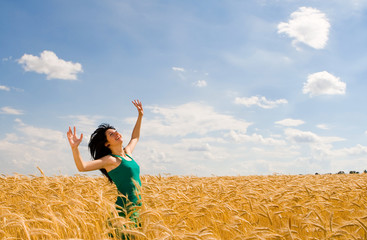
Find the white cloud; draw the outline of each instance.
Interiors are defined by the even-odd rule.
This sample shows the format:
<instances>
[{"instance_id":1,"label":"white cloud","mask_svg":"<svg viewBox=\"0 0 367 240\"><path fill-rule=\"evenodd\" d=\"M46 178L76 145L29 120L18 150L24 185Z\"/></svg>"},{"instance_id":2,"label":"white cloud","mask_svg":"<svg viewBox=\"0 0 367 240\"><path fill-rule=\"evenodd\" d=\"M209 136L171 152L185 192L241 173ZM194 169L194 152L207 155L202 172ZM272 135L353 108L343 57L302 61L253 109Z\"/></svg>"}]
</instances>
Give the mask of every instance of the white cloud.
<instances>
[{"instance_id":1,"label":"white cloud","mask_svg":"<svg viewBox=\"0 0 367 240\"><path fill-rule=\"evenodd\" d=\"M139 146L139 151L136 151L135 155L137 160L141 162L141 169L143 174L171 173L176 175L189 174L197 174L203 176L208 176L215 171L213 164L225 159L229 159L228 149L223 148L221 144L218 144L218 139L206 137L190 138L181 137L173 139L169 136L169 141L165 143L164 138L165 137L159 136L159 141L155 140L146 140L145 131L143 131L145 136L142 140ZM198 169L198 165L204 166L205 170Z\"/></svg>"},{"instance_id":2,"label":"white cloud","mask_svg":"<svg viewBox=\"0 0 367 240\"><path fill-rule=\"evenodd\" d=\"M214 108L203 103L188 103L172 107L157 107L147 106L142 128L142 137L133 157L138 161L143 174L171 173L180 175L195 174L202 176L209 176L213 174L224 175L247 174L269 174L276 172L296 174L300 173L329 172L335 172L353 167L351 170L357 170L366 154L367 146L358 145L348 148L337 149L333 148L333 143L344 139L328 136L324 137L312 132L289 128L285 129L283 135L272 135L268 137L255 133L247 133L247 129L250 123L230 115L217 112ZM3 167L7 173L18 170L28 174L38 165L48 174L69 173L73 174L77 172L66 137L66 129L58 130L28 125L19 119L15 119L16 124L14 132L5 133L5 138L0 139L0 159L10 159ZM77 125L94 130L99 118L98 116L89 116L80 115L64 117L71 120ZM85 145L81 145L80 148L83 158L88 161L90 156ZM127 119L130 125L135 123L136 117ZM101 174L98 170L89 174ZM87 140L83 139L83 143L87 144ZM351 165L344 164L347 160Z\"/></svg>"},{"instance_id":3,"label":"white cloud","mask_svg":"<svg viewBox=\"0 0 367 240\"><path fill-rule=\"evenodd\" d=\"M320 129L326 130L330 129L329 126L328 126L325 124L318 124L316 127Z\"/></svg>"},{"instance_id":4,"label":"white cloud","mask_svg":"<svg viewBox=\"0 0 367 240\"><path fill-rule=\"evenodd\" d=\"M19 124L18 129L18 131L28 138L33 139L31 140L37 142L39 141L47 143L52 142L58 143L62 143L65 141L64 134L62 132L50 129L44 128L40 128L24 124L20 119L16 119L15 121Z\"/></svg>"},{"instance_id":5,"label":"white cloud","mask_svg":"<svg viewBox=\"0 0 367 240\"><path fill-rule=\"evenodd\" d=\"M218 113L210 106L200 103L191 102L174 107L155 107L147 106L146 109L150 109L152 113L156 114L156 117L152 119L145 119L143 126L145 134L160 136L185 136L191 134L203 135L210 132L235 130L242 132L246 132L247 128L251 123L241 120L229 115ZM136 118L132 118L128 121L132 122L136 121Z\"/></svg>"},{"instance_id":6,"label":"white cloud","mask_svg":"<svg viewBox=\"0 0 367 240\"><path fill-rule=\"evenodd\" d=\"M96 115L97 116L89 115L68 115L70 116L62 117L63 118L64 118L72 120L72 126L69 127L71 127L75 126L77 130L84 132L88 132L92 133L98 126L100 124L101 124L100 120L104 118L104 117Z\"/></svg>"},{"instance_id":7,"label":"white cloud","mask_svg":"<svg viewBox=\"0 0 367 240\"><path fill-rule=\"evenodd\" d=\"M300 143L314 143L319 141L319 137L315 134L311 132L307 131L303 131L289 128L285 130L285 135L286 133L287 138L295 142Z\"/></svg>"},{"instance_id":8,"label":"white cloud","mask_svg":"<svg viewBox=\"0 0 367 240\"><path fill-rule=\"evenodd\" d=\"M10 91L10 88L6 86L0 85L0 90L9 91Z\"/></svg>"},{"instance_id":9,"label":"white cloud","mask_svg":"<svg viewBox=\"0 0 367 240\"><path fill-rule=\"evenodd\" d=\"M18 118L17 117L14 121L20 125L21 126L25 126L25 125L22 121L22 120Z\"/></svg>"},{"instance_id":10,"label":"white cloud","mask_svg":"<svg viewBox=\"0 0 367 240\"><path fill-rule=\"evenodd\" d=\"M338 153L340 154L348 156L348 155L350 156L361 155L365 156L367 153L367 146L362 146L364 145L357 144L356 146L348 148L344 148L336 151L337 155Z\"/></svg>"},{"instance_id":11,"label":"white cloud","mask_svg":"<svg viewBox=\"0 0 367 240\"><path fill-rule=\"evenodd\" d=\"M324 71L315 73L309 75L306 83L304 83L303 92L305 94L309 94L312 98L312 96L325 95L344 95L346 91L346 83L340 81L340 78L334 76L326 71Z\"/></svg>"},{"instance_id":12,"label":"white cloud","mask_svg":"<svg viewBox=\"0 0 367 240\"><path fill-rule=\"evenodd\" d=\"M16 120L15 132L6 134L5 138L0 139L0 159L7 159L10 161L3 162L3 167L6 173L17 172L24 174L31 174L38 173L37 166L44 170L46 174L60 174L59 170L64 172L62 173L76 173L76 168L72 159L72 155L66 139L66 133L51 129L32 126L24 123L19 119ZM85 147L80 147L81 152L85 155Z\"/></svg>"},{"instance_id":13,"label":"white cloud","mask_svg":"<svg viewBox=\"0 0 367 240\"><path fill-rule=\"evenodd\" d=\"M250 142L259 144L270 145L284 145L287 143L283 140L281 140L273 138L266 138L261 135L255 133L251 135L249 135L242 133L237 132L233 130L229 132L229 135L230 137L237 142Z\"/></svg>"},{"instance_id":14,"label":"white cloud","mask_svg":"<svg viewBox=\"0 0 367 240\"><path fill-rule=\"evenodd\" d=\"M184 68L176 67L172 67L173 72L174 71L185 72L185 69Z\"/></svg>"},{"instance_id":15,"label":"white cloud","mask_svg":"<svg viewBox=\"0 0 367 240\"><path fill-rule=\"evenodd\" d=\"M23 65L23 68L27 71L33 71L42 74L46 74L48 79L56 79L73 80L77 80L77 73L83 72L81 63L74 63L70 61L66 61L58 58L54 52L45 50L40 55L40 57L27 54L24 54L18 61L18 63Z\"/></svg>"},{"instance_id":16,"label":"white cloud","mask_svg":"<svg viewBox=\"0 0 367 240\"><path fill-rule=\"evenodd\" d=\"M198 80L198 81L193 83L194 86L199 87L206 87L207 86L207 82L204 80Z\"/></svg>"},{"instance_id":17,"label":"white cloud","mask_svg":"<svg viewBox=\"0 0 367 240\"><path fill-rule=\"evenodd\" d=\"M176 72L177 75L180 79L185 81L188 77L188 74L184 68L176 67L172 67L172 69L175 73Z\"/></svg>"},{"instance_id":18,"label":"white cloud","mask_svg":"<svg viewBox=\"0 0 367 240\"><path fill-rule=\"evenodd\" d=\"M180 140L180 147L189 151L198 152L210 152L214 149L216 149L216 147L213 148L213 146L224 144L228 142L224 138L220 137L207 137L203 136L205 137L198 137L188 138L190 137L182 138Z\"/></svg>"},{"instance_id":19,"label":"white cloud","mask_svg":"<svg viewBox=\"0 0 367 240\"><path fill-rule=\"evenodd\" d=\"M201 152L206 151L210 151L211 149L210 145L207 143L203 144L202 142L201 144L197 144L189 146L188 149L190 151L197 151Z\"/></svg>"},{"instance_id":20,"label":"white cloud","mask_svg":"<svg viewBox=\"0 0 367 240\"><path fill-rule=\"evenodd\" d=\"M288 127L293 127L298 126L304 124L304 121L296 119L292 119L289 118L285 119L275 122L275 124L276 124Z\"/></svg>"},{"instance_id":21,"label":"white cloud","mask_svg":"<svg viewBox=\"0 0 367 240\"><path fill-rule=\"evenodd\" d=\"M167 158L166 156L166 152L165 151L161 151L158 149L154 147L148 147L146 150L144 155L145 155L144 161L148 161L153 163L155 163L151 165L161 164L165 165L163 164L171 163L172 161L172 160ZM166 169L165 167L164 169Z\"/></svg>"},{"instance_id":22,"label":"white cloud","mask_svg":"<svg viewBox=\"0 0 367 240\"><path fill-rule=\"evenodd\" d=\"M240 98L241 97L236 97L235 100L235 104L245 105L245 106L249 107L253 105L256 105L260 107L265 109L269 109L277 107L281 104L285 104L289 102L285 99L279 99L274 101L268 100L264 96L258 97L260 96L253 96L248 98L244 97Z\"/></svg>"},{"instance_id":23,"label":"white cloud","mask_svg":"<svg viewBox=\"0 0 367 240\"><path fill-rule=\"evenodd\" d=\"M320 49L324 48L328 40L330 24L325 14L317 9L309 7L300 7L298 10L292 13L288 22L281 22L278 26L278 33L286 33L289 37L294 38L293 44L295 45L296 43L301 42L307 45L316 49Z\"/></svg>"},{"instance_id":24,"label":"white cloud","mask_svg":"<svg viewBox=\"0 0 367 240\"><path fill-rule=\"evenodd\" d=\"M285 130L285 134L288 139L296 143L309 143L311 144L316 143L320 144L320 143L324 144L328 144L333 142L344 141L345 139L338 137L323 137L309 131L302 131L297 129L289 128Z\"/></svg>"},{"instance_id":25,"label":"white cloud","mask_svg":"<svg viewBox=\"0 0 367 240\"><path fill-rule=\"evenodd\" d=\"M5 106L7 107L2 107L0 110L0 114L16 115L22 115L23 113L23 111L9 107Z\"/></svg>"}]
</instances>

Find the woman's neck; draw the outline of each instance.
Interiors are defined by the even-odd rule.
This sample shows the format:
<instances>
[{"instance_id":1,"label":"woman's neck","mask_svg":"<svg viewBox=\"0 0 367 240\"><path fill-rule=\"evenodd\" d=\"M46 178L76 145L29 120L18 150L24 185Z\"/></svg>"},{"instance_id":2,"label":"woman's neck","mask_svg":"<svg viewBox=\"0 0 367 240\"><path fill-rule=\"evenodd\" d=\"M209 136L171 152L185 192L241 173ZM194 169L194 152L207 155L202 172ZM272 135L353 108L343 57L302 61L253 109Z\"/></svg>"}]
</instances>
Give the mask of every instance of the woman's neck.
<instances>
[{"instance_id":1,"label":"woman's neck","mask_svg":"<svg viewBox=\"0 0 367 240\"><path fill-rule=\"evenodd\" d=\"M111 149L112 154L114 155L118 155L124 157L126 156L125 152L122 146L120 147Z\"/></svg>"}]
</instances>

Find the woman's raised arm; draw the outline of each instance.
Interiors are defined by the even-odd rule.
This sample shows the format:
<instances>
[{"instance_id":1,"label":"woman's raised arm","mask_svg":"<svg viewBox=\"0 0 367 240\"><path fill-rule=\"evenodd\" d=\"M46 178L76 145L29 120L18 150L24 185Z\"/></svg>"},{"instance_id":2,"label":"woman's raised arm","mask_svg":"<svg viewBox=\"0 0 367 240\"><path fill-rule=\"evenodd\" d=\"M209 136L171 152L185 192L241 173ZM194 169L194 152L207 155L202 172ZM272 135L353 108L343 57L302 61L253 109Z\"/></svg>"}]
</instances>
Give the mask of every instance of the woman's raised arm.
<instances>
[{"instance_id":1,"label":"woman's raised arm","mask_svg":"<svg viewBox=\"0 0 367 240\"><path fill-rule=\"evenodd\" d=\"M132 134L131 139L127 146L125 147L125 151L129 154L131 154L133 151L136 145L139 140L140 136L140 130L141 126L142 118L144 114L142 103L138 100L131 101L137 109L139 114L135 125Z\"/></svg>"},{"instance_id":2,"label":"woman's raised arm","mask_svg":"<svg viewBox=\"0 0 367 240\"><path fill-rule=\"evenodd\" d=\"M74 160L77 167L78 171L82 172L87 171L97 170L103 168L104 168L106 162L101 159L96 160L88 162L83 161L80 152L78 148L79 144L82 142L83 134L81 134L79 138L76 135L76 130L74 126L74 133L69 126L69 131L67 132L67 136L70 146L72 150Z\"/></svg>"}]
</instances>

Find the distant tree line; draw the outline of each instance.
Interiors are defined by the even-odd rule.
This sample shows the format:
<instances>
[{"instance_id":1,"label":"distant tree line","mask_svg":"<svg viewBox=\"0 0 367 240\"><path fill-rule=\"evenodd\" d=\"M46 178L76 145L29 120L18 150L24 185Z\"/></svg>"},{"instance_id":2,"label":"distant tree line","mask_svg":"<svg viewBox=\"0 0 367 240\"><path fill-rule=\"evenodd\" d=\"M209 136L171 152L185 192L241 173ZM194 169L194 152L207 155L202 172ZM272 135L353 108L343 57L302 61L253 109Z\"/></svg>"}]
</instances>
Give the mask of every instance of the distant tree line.
<instances>
[{"instance_id":1,"label":"distant tree line","mask_svg":"<svg viewBox=\"0 0 367 240\"><path fill-rule=\"evenodd\" d=\"M359 172L357 171L349 171L349 174L359 174ZM336 174L347 174L343 171L340 171ZM367 170L364 170L363 173L367 173ZM319 173L315 173L315 175L321 175ZM329 174L333 174L331 173L326 173Z\"/></svg>"}]
</instances>

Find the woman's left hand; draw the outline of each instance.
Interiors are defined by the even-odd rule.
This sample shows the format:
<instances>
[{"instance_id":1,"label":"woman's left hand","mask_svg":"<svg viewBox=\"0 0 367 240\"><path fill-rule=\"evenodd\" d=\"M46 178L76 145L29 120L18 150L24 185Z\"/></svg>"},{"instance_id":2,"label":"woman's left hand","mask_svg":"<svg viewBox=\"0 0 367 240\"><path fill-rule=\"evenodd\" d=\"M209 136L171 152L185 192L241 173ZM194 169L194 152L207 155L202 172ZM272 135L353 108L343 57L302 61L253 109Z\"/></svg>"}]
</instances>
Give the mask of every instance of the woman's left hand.
<instances>
[{"instance_id":1,"label":"woman's left hand","mask_svg":"<svg viewBox=\"0 0 367 240\"><path fill-rule=\"evenodd\" d=\"M132 102L137 109L139 113L139 115L143 115L144 114L142 104L139 100L136 100L132 101Z\"/></svg>"}]
</instances>

